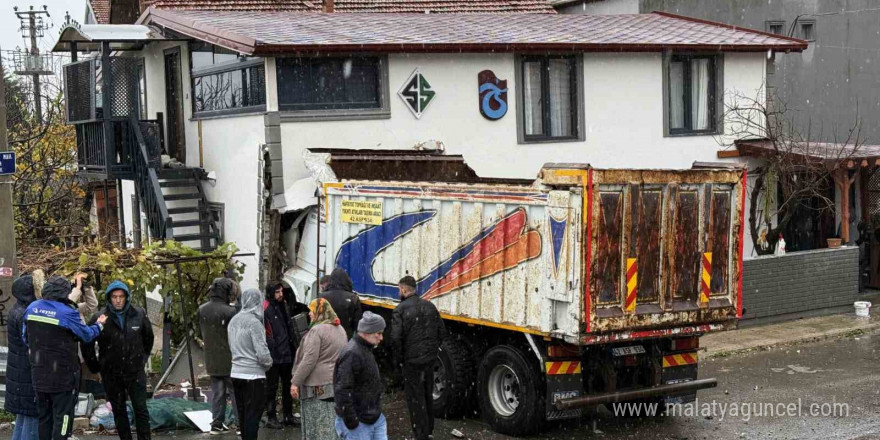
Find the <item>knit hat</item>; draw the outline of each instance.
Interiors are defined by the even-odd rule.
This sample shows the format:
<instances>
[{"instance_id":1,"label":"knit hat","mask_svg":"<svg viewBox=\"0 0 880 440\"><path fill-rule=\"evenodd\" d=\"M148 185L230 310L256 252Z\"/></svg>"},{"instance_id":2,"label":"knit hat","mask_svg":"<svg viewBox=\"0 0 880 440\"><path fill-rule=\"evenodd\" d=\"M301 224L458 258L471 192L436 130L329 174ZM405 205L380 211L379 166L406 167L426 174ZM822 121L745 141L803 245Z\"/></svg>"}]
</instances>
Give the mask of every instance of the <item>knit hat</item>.
<instances>
[{"instance_id":1,"label":"knit hat","mask_svg":"<svg viewBox=\"0 0 880 440\"><path fill-rule=\"evenodd\" d=\"M357 331L361 333L380 333L385 329L386 325L385 320L380 316L372 312L368 311L363 313L361 320L359 321Z\"/></svg>"}]
</instances>

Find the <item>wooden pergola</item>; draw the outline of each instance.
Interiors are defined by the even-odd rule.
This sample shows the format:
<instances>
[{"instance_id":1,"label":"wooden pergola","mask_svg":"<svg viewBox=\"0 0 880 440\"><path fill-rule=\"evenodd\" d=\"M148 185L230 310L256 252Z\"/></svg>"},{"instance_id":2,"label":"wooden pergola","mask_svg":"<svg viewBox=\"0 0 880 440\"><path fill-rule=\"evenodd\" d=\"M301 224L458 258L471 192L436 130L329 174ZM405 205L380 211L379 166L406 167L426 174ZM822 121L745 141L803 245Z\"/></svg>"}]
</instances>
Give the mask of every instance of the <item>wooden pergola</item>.
<instances>
[{"instance_id":1,"label":"wooden pergola","mask_svg":"<svg viewBox=\"0 0 880 440\"><path fill-rule=\"evenodd\" d=\"M864 179L861 189L862 193L862 218L870 217L869 206L865 181L871 175L865 172L872 168L880 166L880 145L847 144L818 142L804 142L787 145L786 154L792 154L804 157L805 160L822 161L833 178L836 186L841 192L841 238L845 244L850 242L850 189L856 178L860 176ZM735 149L723 150L717 153L718 158L752 157L760 158L781 154L780 150L771 140L765 139L735 140Z\"/></svg>"}]
</instances>

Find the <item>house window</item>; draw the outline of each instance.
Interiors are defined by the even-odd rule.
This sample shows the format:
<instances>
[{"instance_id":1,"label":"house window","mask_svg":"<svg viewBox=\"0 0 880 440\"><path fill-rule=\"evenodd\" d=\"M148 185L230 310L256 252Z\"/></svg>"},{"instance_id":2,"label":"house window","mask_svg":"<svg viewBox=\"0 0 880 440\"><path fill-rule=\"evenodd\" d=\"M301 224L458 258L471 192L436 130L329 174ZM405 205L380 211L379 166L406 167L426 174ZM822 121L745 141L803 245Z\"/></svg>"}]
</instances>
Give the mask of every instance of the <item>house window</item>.
<instances>
[{"instance_id":1,"label":"house window","mask_svg":"<svg viewBox=\"0 0 880 440\"><path fill-rule=\"evenodd\" d=\"M579 139L579 88L577 59L573 56L523 56L519 64L518 84L523 84L520 88L520 129L522 142L535 142Z\"/></svg>"},{"instance_id":2,"label":"house window","mask_svg":"<svg viewBox=\"0 0 880 440\"><path fill-rule=\"evenodd\" d=\"M799 20L801 33L799 34L802 39L810 42L815 41L815 20Z\"/></svg>"},{"instance_id":3,"label":"house window","mask_svg":"<svg viewBox=\"0 0 880 440\"><path fill-rule=\"evenodd\" d=\"M669 59L667 71L667 112L668 134L673 135L706 134L715 134L717 127L717 101L718 94L716 87L720 86L719 63L720 58L715 55L672 55Z\"/></svg>"},{"instance_id":4,"label":"house window","mask_svg":"<svg viewBox=\"0 0 880 440\"><path fill-rule=\"evenodd\" d=\"M193 106L194 116L206 116L261 111L265 111L265 70L263 58L243 57L231 51L208 44L199 42L190 44Z\"/></svg>"},{"instance_id":5,"label":"house window","mask_svg":"<svg viewBox=\"0 0 880 440\"><path fill-rule=\"evenodd\" d=\"M387 87L383 80L383 59L379 57L357 56L340 57L285 57L276 59L279 107L281 111L296 112L309 111L372 110L381 109L387 105L386 91Z\"/></svg>"},{"instance_id":6,"label":"house window","mask_svg":"<svg viewBox=\"0 0 880 440\"><path fill-rule=\"evenodd\" d=\"M208 211L210 215L210 218L219 234L217 241L218 246L225 242L225 203L208 202Z\"/></svg>"},{"instance_id":7,"label":"house window","mask_svg":"<svg viewBox=\"0 0 880 440\"><path fill-rule=\"evenodd\" d=\"M785 21L779 20L769 20L765 22L765 28L766 32L775 34L780 35L784 35L785 31L784 29L785 25Z\"/></svg>"}]
</instances>

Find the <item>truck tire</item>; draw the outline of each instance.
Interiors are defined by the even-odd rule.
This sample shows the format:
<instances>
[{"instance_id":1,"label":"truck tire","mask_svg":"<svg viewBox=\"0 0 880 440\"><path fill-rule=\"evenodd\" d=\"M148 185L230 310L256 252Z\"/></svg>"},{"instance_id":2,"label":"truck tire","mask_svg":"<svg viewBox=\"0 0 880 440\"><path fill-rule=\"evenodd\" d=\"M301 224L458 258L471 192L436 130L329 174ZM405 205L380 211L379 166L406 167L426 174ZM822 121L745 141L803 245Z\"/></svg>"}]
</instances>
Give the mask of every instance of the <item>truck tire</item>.
<instances>
[{"instance_id":1,"label":"truck tire","mask_svg":"<svg viewBox=\"0 0 880 440\"><path fill-rule=\"evenodd\" d=\"M544 398L538 370L529 364L519 349L509 346L496 346L488 351L482 359L478 375L479 391L479 400L482 417L496 432L507 435L518 436L533 433L539 430L544 419Z\"/></svg>"},{"instance_id":2,"label":"truck tire","mask_svg":"<svg viewBox=\"0 0 880 440\"><path fill-rule=\"evenodd\" d=\"M455 418L465 416L472 407L472 402L474 377L474 362L468 346L461 340L457 338L448 338L443 342L434 371L433 410L435 414L443 418Z\"/></svg>"}]
</instances>

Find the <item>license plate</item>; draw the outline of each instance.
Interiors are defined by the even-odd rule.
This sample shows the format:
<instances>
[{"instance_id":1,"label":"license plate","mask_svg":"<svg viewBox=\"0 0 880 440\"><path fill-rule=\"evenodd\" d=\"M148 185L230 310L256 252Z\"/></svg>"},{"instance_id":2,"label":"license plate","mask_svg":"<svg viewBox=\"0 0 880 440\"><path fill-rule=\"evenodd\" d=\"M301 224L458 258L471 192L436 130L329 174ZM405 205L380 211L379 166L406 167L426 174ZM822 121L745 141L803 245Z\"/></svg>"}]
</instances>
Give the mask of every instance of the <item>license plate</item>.
<instances>
[{"instance_id":1,"label":"license plate","mask_svg":"<svg viewBox=\"0 0 880 440\"><path fill-rule=\"evenodd\" d=\"M640 345L634 346L620 347L612 348L612 352L614 356L623 356L641 354L645 353L644 347Z\"/></svg>"}]
</instances>

